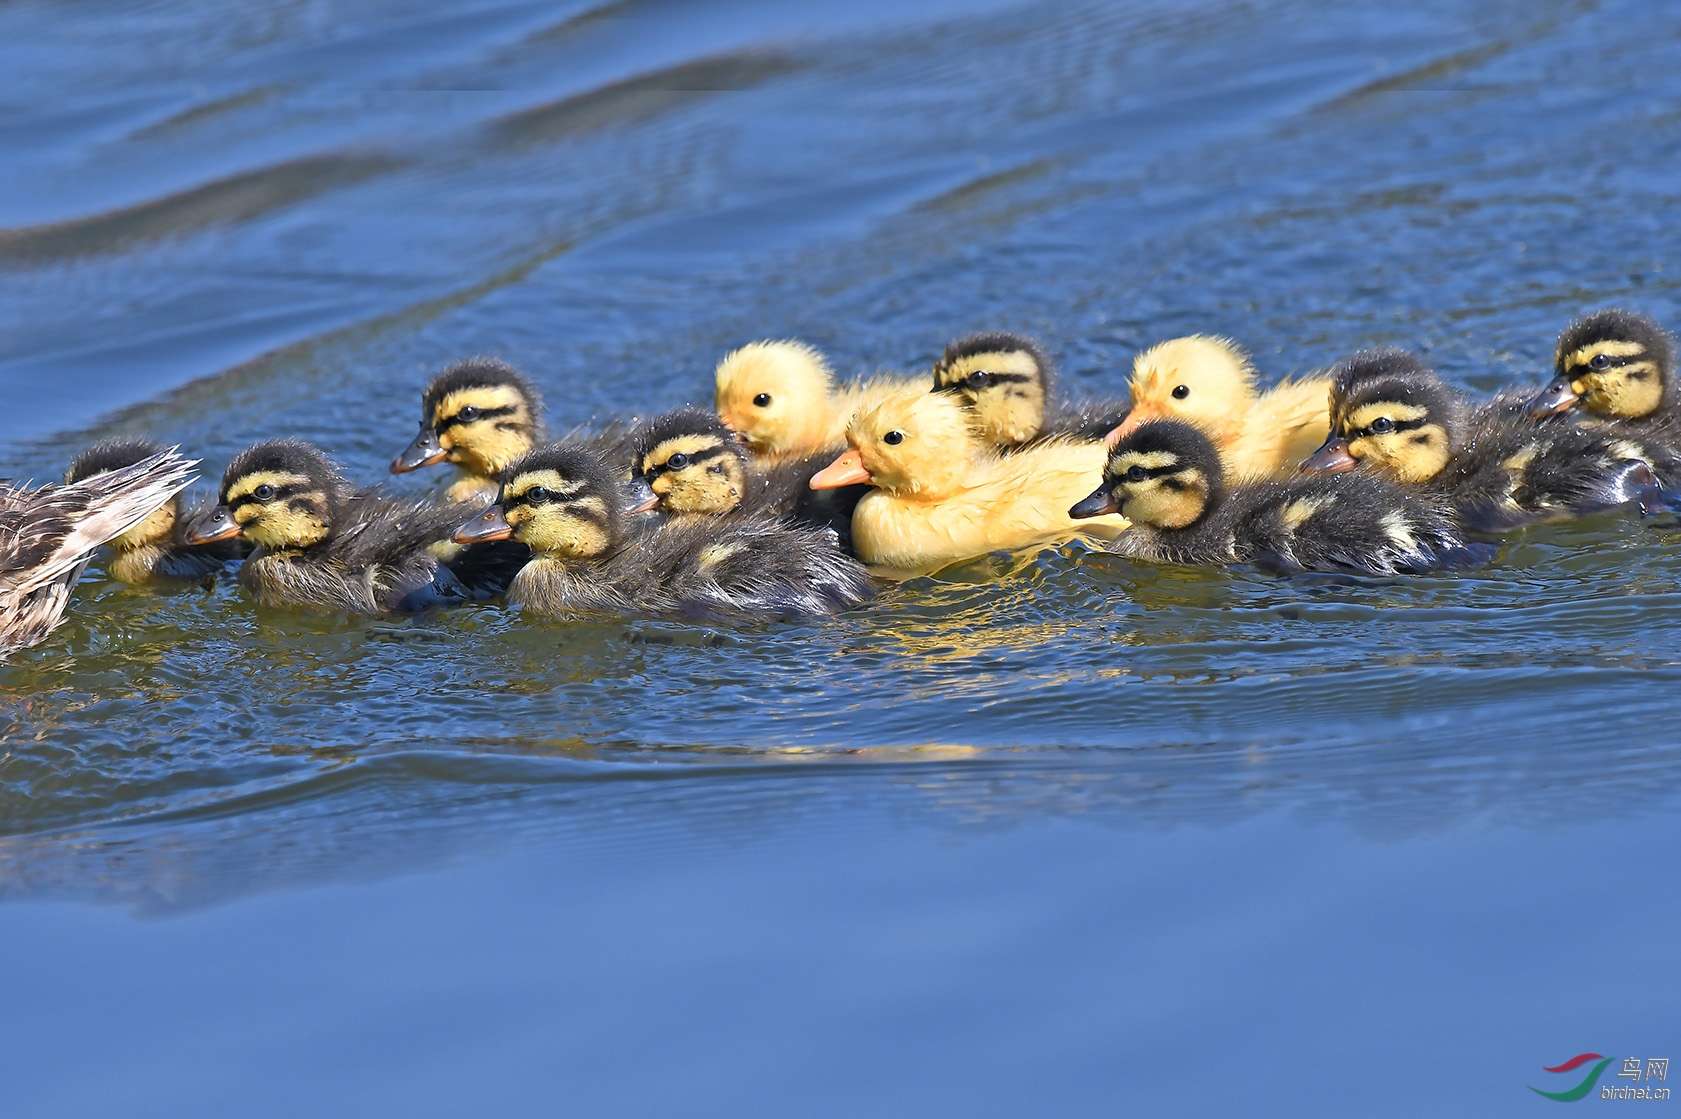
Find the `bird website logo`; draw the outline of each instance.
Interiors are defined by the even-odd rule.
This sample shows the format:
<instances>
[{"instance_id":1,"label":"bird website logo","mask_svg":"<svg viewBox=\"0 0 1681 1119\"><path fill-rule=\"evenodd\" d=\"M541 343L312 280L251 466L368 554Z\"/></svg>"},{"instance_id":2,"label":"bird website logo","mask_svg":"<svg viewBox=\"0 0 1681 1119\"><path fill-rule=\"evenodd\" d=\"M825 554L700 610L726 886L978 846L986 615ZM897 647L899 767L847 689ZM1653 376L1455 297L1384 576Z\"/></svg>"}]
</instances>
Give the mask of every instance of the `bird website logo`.
<instances>
[{"instance_id":1,"label":"bird website logo","mask_svg":"<svg viewBox=\"0 0 1681 1119\"><path fill-rule=\"evenodd\" d=\"M1631 1083L1623 1085L1610 1084L1599 1086L1598 1098L1608 1100L1669 1100L1670 1091L1667 1086L1657 1086L1656 1082L1666 1082L1668 1059L1627 1057L1623 1059L1621 1070L1616 1075L1618 1079L1627 1079ZM1543 1066L1543 1071L1556 1074L1572 1073L1586 1065L1592 1064L1578 1084L1560 1091L1548 1091L1528 1085L1532 1091L1543 1097L1560 1102L1577 1102L1592 1093L1604 1071L1616 1059L1589 1052L1579 1054L1556 1066Z\"/></svg>"}]
</instances>

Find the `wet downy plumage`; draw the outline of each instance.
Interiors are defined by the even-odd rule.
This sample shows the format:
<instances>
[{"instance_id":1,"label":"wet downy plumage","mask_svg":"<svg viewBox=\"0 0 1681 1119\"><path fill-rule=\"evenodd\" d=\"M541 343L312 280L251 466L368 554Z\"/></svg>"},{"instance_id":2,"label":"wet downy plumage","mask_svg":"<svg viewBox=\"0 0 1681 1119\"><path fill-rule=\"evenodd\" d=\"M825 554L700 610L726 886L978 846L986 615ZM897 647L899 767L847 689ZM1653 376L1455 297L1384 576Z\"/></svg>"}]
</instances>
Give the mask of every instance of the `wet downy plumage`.
<instances>
[{"instance_id":1,"label":"wet downy plumage","mask_svg":"<svg viewBox=\"0 0 1681 1119\"><path fill-rule=\"evenodd\" d=\"M883 575L902 576L923 573L991 552L1064 542L1080 536L1112 535L1125 526L1118 518L1078 525L1066 514L1070 503L1087 491L1106 457L1102 443L1057 437L1002 455L979 444L961 405L949 395L912 387L862 410L848 430L849 448L811 480L814 487L859 484L873 486L854 510L852 543L856 555Z\"/></svg>"},{"instance_id":2,"label":"wet downy plumage","mask_svg":"<svg viewBox=\"0 0 1681 1119\"><path fill-rule=\"evenodd\" d=\"M540 447L508 469L496 505L458 529L454 540L465 543L512 539L531 547L533 558L514 578L507 600L525 608L555 615L596 614L640 616L739 616L775 618L832 614L865 601L874 594L866 571L834 545L832 535L822 530L793 528L768 516L666 518L633 534L625 532L621 485L589 451L559 443Z\"/></svg>"},{"instance_id":3,"label":"wet downy plumage","mask_svg":"<svg viewBox=\"0 0 1681 1119\"><path fill-rule=\"evenodd\" d=\"M768 516L799 525L832 529L843 548L850 536L850 517L865 487L853 487L837 498L837 491L813 491L807 483L830 459L824 456L780 461L752 460L744 447L713 413L688 406L668 412L639 427L633 435L632 472L629 495L632 513L656 510L669 515Z\"/></svg>"},{"instance_id":4,"label":"wet downy plumage","mask_svg":"<svg viewBox=\"0 0 1681 1119\"><path fill-rule=\"evenodd\" d=\"M1096 441L1125 420L1131 408L1128 402L1057 401L1054 390L1054 370L1049 358L1034 340L1011 332L987 332L968 335L950 343L932 369L934 391L948 393L963 403L980 441L998 450L1009 451L1042 438L1061 435Z\"/></svg>"},{"instance_id":5,"label":"wet downy plumage","mask_svg":"<svg viewBox=\"0 0 1681 1119\"><path fill-rule=\"evenodd\" d=\"M1500 532L1540 520L1567 518L1638 502L1651 506L1668 504L1650 468L1644 442L1600 428L1582 428L1569 423L1535 421L1509 393L1474 409L1409 351L1385 348L1358 352L1338 365L1333 372L1331 433L1322 447L1303 462L1303 470L1332 473L1364 466L1392 480L1425 488L1448 499L1463 527L1478 532Z\"/></svg>"},{"instance_id":6,"label":"wet downy plumage","mask_svg":"<svg viewBox=\"0 0 1681 1119\"><path fill-rule=\"evenodd\" d=\"M434 377L423 392L421 425L417 436L391 463L391 473L404 473L446 461L458 467L462 476L450 486L446 496L453 501L494 501L501 472L542 440L542 399L530 381L508 362L488 357L475 357L456 362ZM628 426L613 423L599 430L578 429L564 436L618 466L628 453Z\"/></svg>"},{"instance_id":7,"label":"wet downy plumage","mask_svg":"<svg viewBox=\"0 0 1681 1119\"><path fill-rule=\"evenodd\" d=\"M97 548L142 523L190 483L194 464L168 449L122 467L61 486L25 487L0 486L0 656L41 642L60 622L71 591Z\"/></svg>"},{"instance_id":8,"label":"wet downy plumage","mask_svg":"<svg viewBox=\"0 0 1681 1119\"><path fill-rule=\"evenodd\" d=\"M1247 354L1229 339L1194 334L1160 343L1136 356L1130 384L1132 412L1106 439L1111 445L1143 423L1155 419L1173 419L1192 423L1202 429L1220 449L1226 470L1237 478L1287 476L1322 441L1328 426L1328 379L1284 380L1265 392L1257 391L1255 371Z\"/></svg>"},{"instance_id":9,"label":"wet downy plumage","mask_svg":"<svg viewBox=\"0 0 1681 1119\"><path fill-rule=\"evenodd\" d=\"M108 541L112 555L104 570L112 578L135 586L160 580L199 580L218 573L226 563L242 558L250 549L234 539L193 546L184 539L188 523L204 510L188 511L184 491L158 508L137 525ZM77 455L66 470L67 484L132 466L166 452L167 448L153 439L120 436L100 441Z\"/></svg>"},{"instance_id":10,"label":"wet downy plumage","mask_svg":"<svg viewBox=\"0 0 1681 1119\"><path fill-rule=\"evenodd\" d=\"M276 608L371 614L415 611L471 598L474 589L457 570L440 562L432 551L478 504L444 504L395 497L375 489L353 490L324 452L305 442L287 439L260 443L236 455L223 476L217 506L194 521L187 531L187 541L199 544L238 537L256 547L241 568L240 579L260 604Z\"/></svg>"},{"instance_id":11,"label":"wet downy plumage","mask_svg":"<svg viewBox=\"0 0 1681 1119\"><path fill-rule=\"evenodd\" d=\"M849 421L861 408L912 383L905 378L877 377L838 384L826 359L818 350L799 342L786 340L751 343L727 354L716 367L715 409L725 425L742 437L756 459L804 459L840 447Z\"/></svg>"},{"instance_id":12,"label":"wet downy plumage","mask_svg":"<svg viewBox=\"0 0 1681 1119\"><path fill-rule=\"evenodd\" d=\"M1603 428L1609 434L1641 443L1660 481L1670 490L1681 490L1681 389L1676 382L1676 345L1669 333L1647 316L1621 309L1606 309L1582 318L1562 331L1556 347L1554 379L1529 402L1529 413L1535 417L1565 414Z\"/></svg>"},{"instance_id":13,"label":"wet downy plumage","mask_svg":"<svg viewBox=\"0 0 1681 1119\"><path fill-rule=\"evenodd\" d=\"M1076 518L1120 512L1133 524L1110 545L1112 551L1150 562L1190 566L1245 564L1280 573L1333 572L1384 575L1423 572L1484 561L1494 552L1489 545L1467 544L1443 500L1365 473L1303 476L1286 481L1256 480L1227 487L1221 457L1212 442L1199 428L1176 420L1149 421L1120 440L1110 452L1099 488L1069 511Z\"/></svg>"}]
</instances>

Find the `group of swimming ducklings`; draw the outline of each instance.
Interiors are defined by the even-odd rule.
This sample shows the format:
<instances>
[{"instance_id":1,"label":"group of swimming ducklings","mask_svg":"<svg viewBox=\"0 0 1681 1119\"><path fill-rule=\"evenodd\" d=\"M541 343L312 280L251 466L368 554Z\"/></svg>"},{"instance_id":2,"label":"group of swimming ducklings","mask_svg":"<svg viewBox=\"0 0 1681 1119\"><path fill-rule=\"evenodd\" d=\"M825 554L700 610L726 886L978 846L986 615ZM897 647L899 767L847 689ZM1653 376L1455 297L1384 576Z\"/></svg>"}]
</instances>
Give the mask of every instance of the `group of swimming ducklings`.
<instances>
[{"instance_id":1,"label":"group of swimming ducklings","mask_svg":"<svg viewBox=\"0 0 1681 1119\"><path fill-rule=\"evenodd\" d=\"M1083 540L1149 563L1391 575L1465 566L1492 555L1492 536L1523 525L1619 507L1673 508L1667 485L1681 486L1681 409L1676 406L1674 342L1652 319L1607 309L1570 324L1558 341L1554 379L1544 389L1506 390L1473 405L1403 349L1361 350L1322 375L1258 390L1250 359L1225 338L1192 335L1157 344L1136 357L1126 402L1057 400L1047 357L1032 340L1010 333L973 334L950 344L929 375L837 383L821 353L794 341L753 343L728 354L716 368L715 412L688 406L649 420L542 441L539 395L508 363L479 357L449 366L424 389L420 431L390 466L395 474L448 462L461 472L442 503L350 487L324 452L292 438L249 447L228 464L214 507L188 514L180 495L114 541L108 575L127 582L201 577L241 558L240 579L256 601L270 607L380 614L497 597L539 613L775 617L833 614L869 599L879 578L903 578L991 552ZM146 439L116 438L91 447L68 470L72 483L149 460L163 449Z\"/></svg>"}]
</instances>

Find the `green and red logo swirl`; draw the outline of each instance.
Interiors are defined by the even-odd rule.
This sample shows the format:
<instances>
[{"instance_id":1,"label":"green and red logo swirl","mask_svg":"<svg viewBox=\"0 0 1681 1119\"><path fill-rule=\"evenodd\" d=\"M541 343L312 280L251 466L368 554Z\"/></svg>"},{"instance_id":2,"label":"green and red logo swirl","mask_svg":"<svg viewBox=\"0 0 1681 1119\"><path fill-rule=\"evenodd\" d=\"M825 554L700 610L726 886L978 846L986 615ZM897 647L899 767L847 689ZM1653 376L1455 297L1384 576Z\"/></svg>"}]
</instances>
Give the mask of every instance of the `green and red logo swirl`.
<instances>
[{"instance_id":1,"label":"green and red logo swirl","mask_svg":"<svg viewBox=\"0 0 1681 1119\"><path fill-rule=\"evenodd\" d=\"M1597 1061L1581 1082L1572 1088L1559 1092L1547 1092L1529 1085L1531 1090L1546 1098L1562 1102L1572 1102L1580 1100L1592 1090L1603 1071L1613 1059L1596 1053L1581 1053L1555 1067L1543 1066L1543 1070L1552 1073L1570 1072L1591 1061Z\"/></svg>"}]
</instances>

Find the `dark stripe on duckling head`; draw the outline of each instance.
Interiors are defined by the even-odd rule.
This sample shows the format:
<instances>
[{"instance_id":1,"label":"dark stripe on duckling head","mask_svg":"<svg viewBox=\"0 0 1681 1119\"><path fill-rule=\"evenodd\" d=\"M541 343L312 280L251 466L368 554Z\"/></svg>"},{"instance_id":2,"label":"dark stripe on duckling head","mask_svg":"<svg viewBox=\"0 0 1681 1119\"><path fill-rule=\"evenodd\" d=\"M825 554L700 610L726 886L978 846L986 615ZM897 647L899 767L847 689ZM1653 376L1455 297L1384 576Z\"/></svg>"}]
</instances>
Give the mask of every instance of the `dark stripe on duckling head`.
<instances>
[{"instance_id":1,"label":"dark stripe on duckling head","mask_svg":"<svg viewBox=\"0 0 1681 1119\"><path fill-rule=\"evenodd\" d=\"M580 448L552 443L535 450L508 468L499 500L516 538L537 551L584 557L598 555L610 549L619 537L622 520L620 490L604 463Z\"/></svg>"},{"instance_id":2,"label":"dark stripe on duckling head","mask_svg":"<svg viewBox=\"0 0 1681 1119\"><path fill-rule=\"evenodd\" d=\"M322 451L311 444L298 439L281 439L259 443L243 451L232 460L224 473L219 495L221 504L227 504L236 487L243 493L253 487L238 487L240 479L262 473L273 474L284 480L297 478L324 492L336 493L344 484L336 466Z\"/></svg>"},{"instance_id":3,"label":"dark stripe on duckling head","mask_svg":"<svg viewBox=\"0 0 1681 1119\"><path fill-rule=\"evenodd\" d=\"M745 462L746 450L735 440L734 433L713 413L696 407L684 407L663 414L642 425L633 435L633 459L638 473L643 473L666 460L673 451L692 455L696 450L715 446L727 449ZM682 440L683 446L668 448L663 445Z\"/></svg>"},{"instance_id":4,"label":"dark stripe on duckling head","mask_svg":"<svg viewBox=\"0 0 1681 1119\"><path fill-rule=\"evenodd\" d=\"M510 388L523 398L534 417L541 405L540 397L533 385L511 364L496 358L477 356L454 363L434 377L423 393L423 414L428 423L435 423L438 405L447 397L462 390L477 388Z\"/></svg>"},{"instance_id":5,"label":"dark stripe on duckling head","mask_svg":"<svg viewBox=\"0 0 1681 1119\"><path fill-rule=\"evenodd\" d=\"M1119 512L1137 523L1163 529L1184 529L1198 522L1218 498L1223 486L1223 468L1215 445L1199 428L1181 421L1161 420L1146 422L1119 441L1111 451L1105 466L1105 479Z\"/></svg>"},{"instance_id":6,"label":"dark stripe on duckling head","mask_svg":"<svg viewBox=\"0 0 1681 1119\"><path fill-rule=\"evenodd\" d=\"M133 465L168 449L165 445L144 437L118 436L103 440L80 452L70 463L65 480L67 484Z\"/></svg>"}]
</instances>

